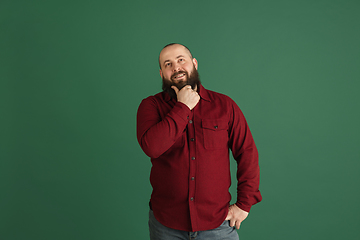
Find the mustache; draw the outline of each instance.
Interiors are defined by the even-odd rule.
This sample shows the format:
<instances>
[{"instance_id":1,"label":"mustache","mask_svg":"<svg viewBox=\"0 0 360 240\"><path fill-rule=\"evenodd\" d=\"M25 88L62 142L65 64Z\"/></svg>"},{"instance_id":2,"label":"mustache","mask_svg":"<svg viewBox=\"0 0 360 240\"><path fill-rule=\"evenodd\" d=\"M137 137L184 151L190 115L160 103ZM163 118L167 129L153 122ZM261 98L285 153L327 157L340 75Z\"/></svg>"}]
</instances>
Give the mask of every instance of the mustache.
<instances>
[{"instance_id":1,"label":"mustache","mask_svg":"<svg viewBox=\"0 0 360 240\"><path fill-rule=\"evenodd\" d=\"M179 72L175 72L175 73L171 75L170 79L174 80L174 78L176 75L184 73L186 75L187 79L189 78L188 73L185 71L177 71Z\"/></svg>"}]
</instances>

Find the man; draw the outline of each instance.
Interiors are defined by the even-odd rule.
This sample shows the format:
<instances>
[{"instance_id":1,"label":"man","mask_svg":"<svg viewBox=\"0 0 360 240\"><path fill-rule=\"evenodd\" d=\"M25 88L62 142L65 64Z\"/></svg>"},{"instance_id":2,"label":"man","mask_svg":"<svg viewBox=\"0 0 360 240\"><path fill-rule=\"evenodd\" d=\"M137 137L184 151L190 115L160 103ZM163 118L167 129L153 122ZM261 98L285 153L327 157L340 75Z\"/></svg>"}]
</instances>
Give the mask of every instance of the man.
<instances>
[{"instance_id":1,"label":"man","mask_svg":"<svg viewBox=\"0 0 360 240\"><path fill-rule=\"evenodd\" d=\"M192 239L239 239L235 227L239 229L241 222L248 216L251 206L261 201L262 197L258 189L259 179L258 152L246 121L241 111L234 101L222 94L207 90L201 84L197 71L198 63L187 47L179 44L169 44L163 48L159 56L160 74L163 80L163 91L142 101L139 107L137 117L137 136L139 144L145 153L151 158L152 164L150 179L153 189L150 201L149 226L151 240ZM235 204L230 205L231 196L229 190L231 182L229 156L229 148L237 162L237 200Z\"/></svg>"}]
</instances>

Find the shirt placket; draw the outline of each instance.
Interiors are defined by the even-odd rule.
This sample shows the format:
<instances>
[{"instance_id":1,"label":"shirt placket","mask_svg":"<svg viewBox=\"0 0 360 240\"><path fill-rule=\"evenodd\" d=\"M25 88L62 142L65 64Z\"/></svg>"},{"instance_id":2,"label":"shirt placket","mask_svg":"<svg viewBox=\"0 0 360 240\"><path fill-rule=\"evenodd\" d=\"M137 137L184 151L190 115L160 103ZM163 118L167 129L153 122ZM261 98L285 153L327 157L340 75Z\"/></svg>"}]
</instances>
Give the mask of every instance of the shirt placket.
<instances>
[{"instance_id":1,"label":"shirt placket","mask_svg":"<svg viewBox=\"0 0 360 240\"><path fill-rule=\"evenodd\" d=\"M188 197L190 214L192 229L196 229L197 227L196 204L196 191L195 193L196 187L196 167L197 163L196 154L196 144L194 122L194 109L189 116L188 122L189 154L189 162L190 160L189 167L190 165L189 174L189 178L188 185L189 193Z\"/></svg>"}]
</instances>

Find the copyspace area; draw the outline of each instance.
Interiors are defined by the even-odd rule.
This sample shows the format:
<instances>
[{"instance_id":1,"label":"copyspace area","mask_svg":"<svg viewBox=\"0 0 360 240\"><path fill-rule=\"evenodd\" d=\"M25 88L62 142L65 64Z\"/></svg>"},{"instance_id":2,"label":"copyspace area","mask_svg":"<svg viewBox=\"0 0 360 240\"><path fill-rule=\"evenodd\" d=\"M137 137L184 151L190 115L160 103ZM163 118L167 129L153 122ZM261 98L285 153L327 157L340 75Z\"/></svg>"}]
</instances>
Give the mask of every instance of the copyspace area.
<instances>
[{"instance_id":1,"label":"copyspace area","mask_svg":"<svg viewBox=\"0 0 360 240\"><path fill-rule=\"evenodd\" d=\"M199 62L199 72L203 85L208 89L226 94L236 101L246 117L259 150L263 201L254 207L239 231L240 239L308 240L313 239L360 239L359 176L360 160L360 99L359 95L360 65L360 2L335 0L289 1L282 0L236 1L98 1L0 1L0 239L11 240L148 239L147 215L151 187L149 182L150 160L141 150L136 139L136 110L143 98L161 91L161 80L158 67L158 55L162 47L171 42L179 42L189 47ZM233 184L235 184L235 161L231 160ZM234 198L237 191L233 185L230 190Z\"/></svg>"}]
</instances>

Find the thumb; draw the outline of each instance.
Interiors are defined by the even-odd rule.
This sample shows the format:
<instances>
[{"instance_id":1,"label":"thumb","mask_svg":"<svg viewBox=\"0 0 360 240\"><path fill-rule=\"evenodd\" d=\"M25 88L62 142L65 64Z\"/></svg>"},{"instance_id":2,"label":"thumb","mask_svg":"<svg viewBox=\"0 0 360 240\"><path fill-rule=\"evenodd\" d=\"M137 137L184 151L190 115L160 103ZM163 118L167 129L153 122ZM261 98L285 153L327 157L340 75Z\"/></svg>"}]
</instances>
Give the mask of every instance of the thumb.
<instances>
[{"instance_id":1,"label":"thumb","mask_svg":"<svg viewBox=\"0 0 360 240\"><path fill-rule=\"evenodd\" d=\"M232 217L232 212L230 211L229 210L227 216L225 220L230 220Z\"/></svg>"},{"instance_id":2,"label":"thumb","mask_svg":"<svg viewBox=\"0 0 360 240\"><path fill-rule=\"evenodd\" d=\"M178 94L179 90L176 86L171 86L171 88L175 91L176 95Z\"/></svg>"}]
</instances>

